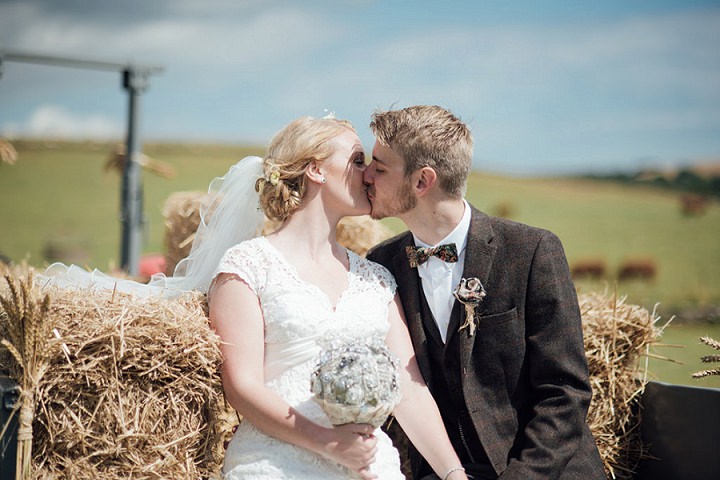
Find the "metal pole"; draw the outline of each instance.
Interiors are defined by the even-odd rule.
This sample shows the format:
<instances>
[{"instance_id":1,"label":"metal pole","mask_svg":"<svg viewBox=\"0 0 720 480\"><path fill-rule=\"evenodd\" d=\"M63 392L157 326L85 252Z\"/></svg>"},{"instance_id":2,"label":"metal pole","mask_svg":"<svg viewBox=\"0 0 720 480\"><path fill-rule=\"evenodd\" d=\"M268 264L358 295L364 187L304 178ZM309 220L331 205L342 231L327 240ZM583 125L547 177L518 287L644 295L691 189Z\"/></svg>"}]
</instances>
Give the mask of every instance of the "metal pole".
<instances>
[{"instance_id":1,"label":"metal pole","mask_svg":"<svg viewBox=\"0 0 720 480\"><path fill-rule=\"evenodd\" d=\"M112 62L73 57L68 57L13 51L0 47L0 76L2 76L3 61L9 61L87 69L113 71L121 71L123 86L129 93L128 129L126 143L126 160L123 174L121 215L122 229L121 262L122 268L132 275L137 275L142 238L142 227L144 223L142 208L142 188L140 180L140 172L139 157L141 150L137 128L137 124L140 94L148 87L150 75L162 73L165 67L148 65L135 65L127 63Z\"/></svg>"},{"instance_id":2,"label":"metal pole","mask_svg":"<svg viewBox=\"0 0 720 480\"><path fill-rule=\"evenodd\" d=\"M126 146L126 156L123 175L121 200L122 208L121 212L122 232L121 268L127 271L132 276L137 276L139 272L139 261L142 243L143 211L143 192L141 181L139 160L142 151L137 130L137 122L139 115L140 96L147 87L148 83L148 72L132 67L127 67L123 72L123 86L128 92L128 124Z\"/></svg>"}]
</instances>

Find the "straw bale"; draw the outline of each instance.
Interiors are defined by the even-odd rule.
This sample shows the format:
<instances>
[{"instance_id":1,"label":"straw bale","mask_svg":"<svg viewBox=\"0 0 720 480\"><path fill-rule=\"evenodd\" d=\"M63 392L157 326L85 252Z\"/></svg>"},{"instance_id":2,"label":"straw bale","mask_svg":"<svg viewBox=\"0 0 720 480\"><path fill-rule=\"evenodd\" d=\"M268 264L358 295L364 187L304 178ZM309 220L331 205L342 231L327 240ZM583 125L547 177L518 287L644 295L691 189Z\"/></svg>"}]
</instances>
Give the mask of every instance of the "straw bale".
<instances>
[{"instance_id":1,"label":"straw bale","mask_svg":"<svg viewBox=\"0 0 720 480\"><path fill-rule=\"evenodd\" d=\"M625 303L625 298L594 292L579 295L584 332L584 340L593 395L588 414L588 422L597 444L609 478L625 479L630 478L647 451L640 438L640 420L639 401L647 382L646 373L643 368L641 360L651 355L649 348L660 340L664 326L658 326L659 316L640 306Z\"/></svg>"},{"instance_id":2,"label":"straw bale","mask_svg":"<svg viewBox=\"0 0 720 480\"><path fill-rule=\"evenodd\" d=\"M370 248L391 236L392 232L380 222L373 219L369 216L344 217L338 225L337 232L337 239L340 244L361 256L364 256Z\"/></svg>"},{"instance_id":3,"label":"straw bale","mask_svg":"<svg viewBox=\"0 0 720 480\"><path fill-rule=\"evenodd\" d=\"M12 165L16 163L18 156L17 152L13 145L9 141L4 139L0 139L0 161Z\"/></svg>"},{"instance_id":4,"label":"straw bale","mask_svg":"<svg viewBox=\"0 0 720 480\"><path fill-rule=\"evenodd\" d=\"M168 197L163 207L163 215L165 219L165 237L166 275L172 275L178 262L189 255L194 237L200 222L200 208L206 196L203 192L188 191L174 193Z\"/></svg>"},{"instance_id":5,"label":"straw bale","mask_svg":"<svg viewBox=\"0 0 720 480\"><path fill-rule=\"evenodd\" d=\"M218 477L224 451L223 444L237 420L224 401L219 372L221 357L218 338L208 325L206 300L200 294L189 294L178 299L140 298L115 292L45 288L51 299L48 317L53 323L53 335L49 342L49 366L37 390L37 405L33 422L33 466L36 478L101 478L105 479L152 478L194 479Z\"/></svg>"}]
</instances>

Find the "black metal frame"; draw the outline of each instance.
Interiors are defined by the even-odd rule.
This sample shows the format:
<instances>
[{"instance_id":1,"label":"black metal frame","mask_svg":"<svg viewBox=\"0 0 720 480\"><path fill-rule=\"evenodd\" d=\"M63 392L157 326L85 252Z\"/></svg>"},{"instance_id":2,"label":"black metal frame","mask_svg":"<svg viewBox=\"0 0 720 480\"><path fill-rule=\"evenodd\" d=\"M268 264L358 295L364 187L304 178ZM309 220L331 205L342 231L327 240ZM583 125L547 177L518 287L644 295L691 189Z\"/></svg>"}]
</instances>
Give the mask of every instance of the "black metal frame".
<instances>
[{"instance_id":1,"label":"black metal frame","mask_svg":"<svg viewBox=\"0 0 720 480\"><path fill-rule=\"evenodd\" d=\"M150 75L162 73L165 67L114 62L12 51L0 48L0 77L4 61L10 61L96 70L119 71L122 77L122 86L128 93L128 115L126 145L126 160L122 178L121 211L122 230L120 264L122 269L134 276L138 274L142 240L143 215L142 206L143 191L141 181L139 160L142 149L138 133L138 125L140 102L140 95L148 88Z\"/></svg>"}]
</instances>

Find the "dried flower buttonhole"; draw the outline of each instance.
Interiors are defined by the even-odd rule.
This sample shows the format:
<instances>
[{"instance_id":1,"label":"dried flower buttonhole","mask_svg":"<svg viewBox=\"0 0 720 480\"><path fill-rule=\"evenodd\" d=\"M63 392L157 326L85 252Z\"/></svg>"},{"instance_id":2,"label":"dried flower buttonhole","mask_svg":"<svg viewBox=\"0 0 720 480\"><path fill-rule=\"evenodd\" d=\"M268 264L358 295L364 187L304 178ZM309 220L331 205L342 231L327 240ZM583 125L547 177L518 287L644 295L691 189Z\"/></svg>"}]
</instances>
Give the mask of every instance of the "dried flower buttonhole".
<instances>
[{"instance_id":1,"label":"dried flower buttonhole","mask_svg":"<svg viewBox=\"0 0 720 480\"><path fill-rule=\"evenodd\" d=\"M466 317L464 323L459 327L458 331L468 328L469 336L473 336L476 328L475 309L482 301L487 294L480 280L474 276L470 278L462 278L453 293L457 300L461 302L465 308Z\"/></svg>"}]
</instances>

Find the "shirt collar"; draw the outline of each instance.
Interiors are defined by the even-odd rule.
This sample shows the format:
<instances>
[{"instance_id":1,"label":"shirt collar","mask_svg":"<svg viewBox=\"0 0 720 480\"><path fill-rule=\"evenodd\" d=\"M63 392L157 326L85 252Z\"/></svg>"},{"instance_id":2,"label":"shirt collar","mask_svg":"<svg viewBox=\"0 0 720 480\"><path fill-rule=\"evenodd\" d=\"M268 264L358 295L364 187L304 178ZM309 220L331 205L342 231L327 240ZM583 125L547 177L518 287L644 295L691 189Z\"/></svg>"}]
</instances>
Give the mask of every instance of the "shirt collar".
<instances>
[{"instance_id":1,"label":"shirt collar","mask_svg":"<svg viewBox=\"0 0 720 480\"><path fill-rule=\"evenodd\" d=\"M454 243L456 244L458 255L465 249L467 241L467 235L469 230L471 215L469 205L465 199L463 199L464 207L464 212L460 221L452 231L443 239L435 245L429 245L421 241L414 233L413 238L416 246L425 247L430 247L443 244Z\"/></svg>"}]
</instances>

